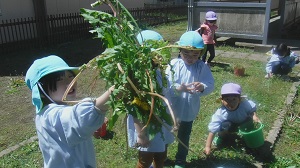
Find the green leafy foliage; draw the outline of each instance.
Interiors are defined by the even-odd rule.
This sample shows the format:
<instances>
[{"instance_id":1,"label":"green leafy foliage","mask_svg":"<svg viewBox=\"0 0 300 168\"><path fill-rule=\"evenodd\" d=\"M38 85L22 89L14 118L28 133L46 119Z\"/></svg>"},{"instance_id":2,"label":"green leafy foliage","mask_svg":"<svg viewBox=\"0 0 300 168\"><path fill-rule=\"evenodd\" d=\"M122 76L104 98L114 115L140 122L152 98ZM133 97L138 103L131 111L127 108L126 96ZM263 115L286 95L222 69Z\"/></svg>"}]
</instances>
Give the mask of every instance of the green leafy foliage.
<instances>
[{"instance_id":1,"label":"green leafy foliage","mask_svg":"<svg viewBox=\"0 0 300 168\"><path fill-rule=\"evenodd\" d=\"M121 114L124 113L130 114L137 118L145 124L149 123L148 127L150 138L157 133L161 129L162 125L157 119L151 115L150 107L153 106L153 114L171 125L172 121L166 111L166 108L163 101L159 98L149 94L150 93L162 95L162 88L166 86L166 82L163 73L171 57L171 50L167 42L150 40L145 41L143 45L139 45L136 36L141 30L137 25L135 21L127 10L116 0L107 0L97 4L106 4L110 6L115 16L108 13L94 10L85 9L81 9L82 16L93 26L91 33L95 34L96 38L101 38L106 48L106 50L101 54L82 67L83 68L96 67L99 72L99 76L106 81L107 86L115 85L115 89L109 103L113 110L113 115L109 121L109 129L111 129Z\"/></svg>"}]
</instances>

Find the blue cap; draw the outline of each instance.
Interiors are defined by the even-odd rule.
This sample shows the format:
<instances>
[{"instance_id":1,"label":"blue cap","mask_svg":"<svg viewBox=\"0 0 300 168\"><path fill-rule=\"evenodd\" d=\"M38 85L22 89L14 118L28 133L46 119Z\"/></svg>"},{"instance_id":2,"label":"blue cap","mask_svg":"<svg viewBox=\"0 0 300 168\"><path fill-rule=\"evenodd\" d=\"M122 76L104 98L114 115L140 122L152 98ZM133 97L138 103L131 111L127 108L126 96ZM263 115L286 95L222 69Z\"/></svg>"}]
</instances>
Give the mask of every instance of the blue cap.
<instances>
[{"instance_id":1,"label":"blue cap","mask_svg":"<svg viewBox=\"0 0 300 168\"><path fill-rule=\"evenodd\" d=\"M180 47L183 48L192 48L199 49L201 49L199 50L204 49L205 46L203 40L201 36L198 32L194 31L188 31L186 32L181 36L179 41L177 42Z\"/></svg>"},{"instance_id":2,"label":"blue cap","mask_svg":"<svg viewBox=\"0 0 300 168\"><path fill-rule=\"evenodd\" d=\"M227 83L223 85L221 89L221 95L231 94L235 94L240 95L242 91L241 86L235 83Z\"/></svg>"},{"instance_id":3,"label":"blue cap","mask_svg":"<svg viewBox=\"0 0 300 168\"><path fill-rule=\"evenodd\" d=\"M140 32L136 37L140 45L141 45L147 40L163 40L163 38L160 34L155 31L151 30L144 30Z\"/></svg>"},{"instance_id":4,"label":"blue cap","mask_svg":"<svg viewBox=\"0 0 300 168\"><path fill-rule=\"evenodd\" d=\"M208 11L206 14L206 15L205 19L208 20L217 20L217 16L215 12L211 11Z\"/></svg>"},{"instance_id":5,"label":"blue cap","mask_svg":"<svg viewBox=\"0 0 300 168\"><path fill-rule=\"evenodd\" d=\"M77 75L79 67L69 67L69 66L64 60L57 56L53 55L39 59L35 60L28 70L26 74L25 81L30 90L32 90L32 102L33 104L36 108L36 113L39 113L41 109L43 106L40 95L37 83L44 76L54 72L69 70L73 70Z\"/></svg>"}]
</instances>

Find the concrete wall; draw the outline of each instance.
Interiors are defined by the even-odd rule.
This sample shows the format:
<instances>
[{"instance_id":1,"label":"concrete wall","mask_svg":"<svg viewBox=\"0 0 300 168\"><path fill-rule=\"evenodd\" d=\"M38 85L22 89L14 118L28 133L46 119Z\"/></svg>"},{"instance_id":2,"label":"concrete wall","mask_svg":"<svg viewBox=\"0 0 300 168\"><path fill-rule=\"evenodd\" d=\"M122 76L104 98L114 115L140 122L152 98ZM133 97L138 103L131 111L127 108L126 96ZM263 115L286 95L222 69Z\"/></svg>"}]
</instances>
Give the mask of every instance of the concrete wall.
<instances>
[{"instance_id":1,"label":"concrete wall","mask_svg":"<svg viewBox=\"0 0 300 168\"><path fill-rule=\"evenodd\" d=\"M284 3L284 8L285 8L282 12L283 17L282 18L281 17L282 21L283 28L288 27L300 21L300 0L286 0L285 5Z\"/></svg>"},{"instance_id":2,"label":"concrete wall","mask_svg":"<svg viewBox=\"0 0 300 168\"><path fill-rule=\"evenodd\" d=\"M195 3L193 9L192 30L196 30L205 19L205 13L210 10L216 12L218 18L217 23L219 28L216 32L217 36L249 39L262 40L262 43L266 43L267 38L269 21L270 11L270 4L271 0L267 0L268 3L257 3L235 2L204 2L200 1Z\"/></svg>"},{"instance_id":3,"label":"concrete wall","mask_svg":"<svg viewBox=\"0 0 300 168\"><path fill-rule=\"evenodd\" d=\"M264 31L264 27L265 17L264 11L260 11L256 9L250 9L246 11L242 9L224 9L210 8L210 10L216 11L217 17L218 17L217 24L219 28L219 29L216 31L220 33L223 32L239 34L245 34L262 35ZM194 23L199 26L205 19L205 13L208 11L205 9L197 9L193 12L199 13L198 17Z\"/></svg>"},{"instance_id":4,"label":"concrete wall","mask_svg":"<svg viewBox=\"0 0 300 168\"><path fill-rule=\"evenodd\" d=\"M211 1L226 2L253 2L251 3L256 2L260 2L264 3L267 1L265 0L208 0ZM279 8L279 1L281 0L272 0L271 3L271 9L275 9Z\"/></svg>"}]
</instances>

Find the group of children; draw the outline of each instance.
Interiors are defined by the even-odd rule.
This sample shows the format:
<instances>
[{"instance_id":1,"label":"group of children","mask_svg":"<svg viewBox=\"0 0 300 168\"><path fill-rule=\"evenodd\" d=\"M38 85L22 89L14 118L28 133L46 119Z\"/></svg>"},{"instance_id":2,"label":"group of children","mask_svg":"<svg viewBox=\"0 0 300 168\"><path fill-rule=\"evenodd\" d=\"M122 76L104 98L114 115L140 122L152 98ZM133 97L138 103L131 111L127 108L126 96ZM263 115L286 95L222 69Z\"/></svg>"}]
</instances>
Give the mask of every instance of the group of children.
<instances>
[{"instance_id":1,"label":"group of children","mask_svg":"<svg viewBox=\"0 0 300 168\"><path fill-rule=\"evenodd\" d=\"M78 72L78 68L68 66L68 64L58 56L51 55L40 59L35 60L26 73L26 83L32 92L32 102L36 109L36 116L35 121L39 142L39 146L42 152L44 160L44 167L96 167L95 154L92 141L92 135L104 122L105 115L108 108L105 104L114 90L114 86L112 86L104 93L97 98L86 98L74 105L68 105L62 101L64 94L72 80ZM178 143L175 159L175 167L180 168L185 167L189 144L193 123L199 113L201 97L210 94L214 89L214 78L208 65L209 65L214 56L214 40L212 36L217 28L216 23L217 18L215 12L209 11L206 15L206 20L198 31L189 31L182 34L178 43L180 57L172 59L168 67L165 72L168 83L167 88L164 88L164 95L169 101L179 124L178 128L177 137L183 143ZM212 143L215 138L222 138L229 135L234 132L239 125L248 121L261 122L256 113L256 105L253 101L245 99L241 96L242 92L241 86L235 83L226 83L221 88L221 107L217 109L208 125L208 136L205 145L204 153L210 155ZM151 141L147 132L139 132L144 125L132 116L128 115L127 122L129 145L138 149L138 159L137 168L148 168L152 163L155 168L162 168L167 157L167 150L168 144L173 143L175 137L169 131L169 129L164 127ZM269 77L279 72L288 73L296 62L291 51L284 45L279 45L272 52L272 56L266 68ZM147 29L136 36L141 46L147 40L163 40L162 36L158 33ZM77 88L75 83L69 91L67 95L68 100L75 99ZM207 51L210 52L210 57L206 62L206 57ZM283 61L278 63L278 59ZM205 47L207 50L204 54Z\"/></svg>"}]
</instances>

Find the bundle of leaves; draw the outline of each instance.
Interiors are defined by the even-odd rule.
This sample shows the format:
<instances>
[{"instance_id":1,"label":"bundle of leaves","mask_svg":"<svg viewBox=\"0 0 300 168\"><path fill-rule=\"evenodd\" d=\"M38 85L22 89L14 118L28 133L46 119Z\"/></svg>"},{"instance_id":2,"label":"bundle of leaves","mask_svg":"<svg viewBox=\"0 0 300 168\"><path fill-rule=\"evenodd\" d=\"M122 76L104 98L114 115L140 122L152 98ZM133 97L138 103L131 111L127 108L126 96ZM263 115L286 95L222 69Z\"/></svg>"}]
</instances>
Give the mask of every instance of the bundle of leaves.
<instances>
[{"instance_id":1,"label":"bundle of leaves","mask_svg":"<svg viewBox=\"0 0 300 168\"><path fill-rule=\"evenodd\" d=\"M141 30L131 15L118 0L105 0L98 1L92 6L105 4L110 6L113 14L95 10L81 9L82 16L94 27L90 32L95 34L96 38L102 39L105 50L102 54L93 59L81 68L94 67L99 71L99 77L106 81L106 86L116 85L109 103L113 110L113 114L109 121L109 129L112 129L119 116L125 113L130 114L141 121L147 127L151 140L157 132L161 130L162 125L161 120L172 126L172 117L166 112L166 105L161 96L163 93L163 87L166 87L167 83L163 73L167 65L171 58L171 50L167 42L161 40L157 41L153 40L146 40L142 46L138 42L136 36Z\"/></svg>"}]
</instances>

